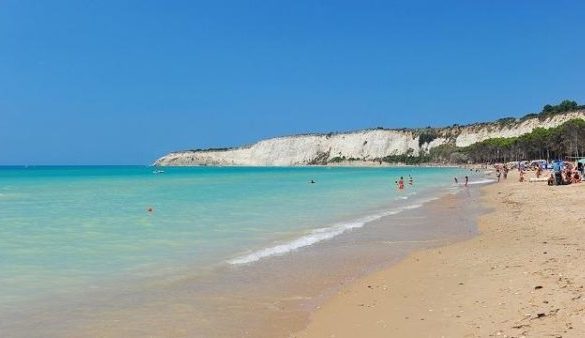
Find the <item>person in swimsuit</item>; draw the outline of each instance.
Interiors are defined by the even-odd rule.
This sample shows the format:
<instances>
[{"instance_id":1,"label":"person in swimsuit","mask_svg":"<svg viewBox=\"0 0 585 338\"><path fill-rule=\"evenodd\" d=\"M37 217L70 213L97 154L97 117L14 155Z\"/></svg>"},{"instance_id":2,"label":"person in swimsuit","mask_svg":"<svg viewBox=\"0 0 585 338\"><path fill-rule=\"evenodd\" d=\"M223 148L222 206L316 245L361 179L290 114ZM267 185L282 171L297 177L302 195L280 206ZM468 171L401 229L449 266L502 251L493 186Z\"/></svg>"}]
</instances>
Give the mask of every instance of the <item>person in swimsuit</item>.
<instances>
[{"instance_id":1,"label":"person in swimsuit","mask_svg":"<svg viewBox=\"0 0 585 338\"><path fill-rule=\"evenodd\" d=\"M572 183L580 183L582 180L581 176L580 176L578 171L574 171L572 178Z\"/></svg>"},{"instance_id":2,"label":"person in swimsuit","mask_svg":"<svg viewBox=\"0 0 585 338\"><path fill-rule=\"evenodd\" d=\"M398 182L398 188L401 190L405 189L404 188L404 180L402 176L401 176L399 181Z\"/></svg>"}]
</instances>

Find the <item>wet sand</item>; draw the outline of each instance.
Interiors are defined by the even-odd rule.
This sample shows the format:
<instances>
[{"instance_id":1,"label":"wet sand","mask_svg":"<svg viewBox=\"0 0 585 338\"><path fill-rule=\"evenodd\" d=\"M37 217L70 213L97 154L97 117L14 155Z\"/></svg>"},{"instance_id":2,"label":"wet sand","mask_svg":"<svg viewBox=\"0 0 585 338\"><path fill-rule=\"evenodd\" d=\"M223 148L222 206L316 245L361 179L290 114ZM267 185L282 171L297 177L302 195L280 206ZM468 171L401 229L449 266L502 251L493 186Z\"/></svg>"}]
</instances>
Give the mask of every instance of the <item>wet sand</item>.
<instances>
[{"instance_id":1,"label":"wet sand","mask_svg":"<svg viewBox=\"0 0 585 338\"><path fill-rule=\"evenodd\" d=\"M306 329L293 335L300 338L317 337L486 337L491 336L514 337L585 337L585 327L585 184L549 187L544 183L519 183L516 172L511 172L507 181L483 187L483 203L494 210L479 218L480 235L469 240L438 248L418 251L396 265L370 275L341 290L312 315L310 323Z\"/></svg>"},{"instance_id":2,"label":"wet sand","mask_svg":"<svg viewBox=\"0 0 585 338\"><path fill-rule=\"evenodd\" d=\"M287 337L307 326L311 314L330 298L346 286L355 283L357 279L394 264L415 250L441 246L476 235L475 219L480 212L478 186L468 189L456 189L458 193L450 194L416 209L412 209L369 223L364 227L343 234L331 240L284 255L268 258L256 263L238 266L224 265L203 275L193 276L177 276L174 280L152 281L143 285L129 285L116 294L92 294L90 290L78 300L62 299L47 300L30 311L3 318L6 322L1 327L12 336L33 337L144 337Z\"/></svg>"}]
</instances>

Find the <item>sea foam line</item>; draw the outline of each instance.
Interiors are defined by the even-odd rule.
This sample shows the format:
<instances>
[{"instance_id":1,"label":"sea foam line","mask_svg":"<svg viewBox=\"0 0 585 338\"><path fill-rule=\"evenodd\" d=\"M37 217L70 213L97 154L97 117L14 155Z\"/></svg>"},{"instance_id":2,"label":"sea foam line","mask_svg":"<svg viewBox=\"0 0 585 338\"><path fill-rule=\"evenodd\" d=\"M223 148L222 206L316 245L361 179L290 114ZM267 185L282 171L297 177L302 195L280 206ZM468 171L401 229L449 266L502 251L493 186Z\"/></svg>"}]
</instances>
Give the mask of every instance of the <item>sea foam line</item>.
<instances>
[{"instance_id":1,"label":"sea foam line","mask_svg":"<svg viewBox=\"0 0 585 338\"><path fill-rule=\"evenodd\" d=\"M496 180L494 179L481 179L479 180L469 181L468 184L469 185L485 184L490 183L496 182ZM463 185L463 183L460 183L460 185Z\"/></svg>"},{"instance_id":2,"label":"sea foam line","mask_svg":"<svg viewBox=\"0 0 585 338\"><path fill-rule=\"evenodd\" d=\"M366 224L386 216L395 215L403 211L419 208L425 203L438 199L438 197L431 197L420 201L419 203L393 209L376 214L363 217L353 221L345 223L336 224L329 227L319 228L313 230L307 234L291 241L256 251L249 254L237 257L227 261L230 264L235 265L252 263L271 256L283 255L283 254L333 238L349 230L362 227Z\"/></svg>"}]
</instances>

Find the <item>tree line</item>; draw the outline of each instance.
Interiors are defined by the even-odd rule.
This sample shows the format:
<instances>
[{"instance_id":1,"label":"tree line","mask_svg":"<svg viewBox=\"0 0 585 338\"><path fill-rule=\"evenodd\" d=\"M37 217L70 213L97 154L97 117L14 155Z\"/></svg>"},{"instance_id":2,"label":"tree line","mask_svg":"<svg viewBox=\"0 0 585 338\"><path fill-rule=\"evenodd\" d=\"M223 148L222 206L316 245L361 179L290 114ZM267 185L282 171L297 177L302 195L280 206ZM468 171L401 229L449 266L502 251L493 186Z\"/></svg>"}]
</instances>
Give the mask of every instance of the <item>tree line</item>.
<instances>
[{"instance_id":1,"label":"tree line","mask_svg":"<svg viewBox=\"0 0 585 338\"><path fill-rule=\"evenodd\" d=\"M569 157L585 157L585 119L574 119L552 128L536 128L530 133L516 137L504 138L492 138L464 147L457 147L453 144L445 144L432 148L428 154L422 154L415 156L410 152L405 154L385 156L381 161L391 163L419 164L428 163L503 163L513 161L543 159L547 160L560 159L565 159Z\"/></svg>"},{"instance_id":2,"label":"tree line","mask_svg":"<svg viewBox=\"0 0 585 338\"><path fill-rule=\"evenodd\" d=\"M522 135L518 137L504 138L492 138L469 146L458 150L466 155L467 159L473 162L480 163L506 162L533 159L544 159L549 160L585 156L585 120L579 119L575 119L566 122L560 126L548 129L542 128L536 128L530 133Z\"/></svg>"},{"instance_id":3,"label":"tree line","mask_svg":"<svg viewBox=\"0 0 585 338\"><path fill-rule=\"evenodd\" d=\"M543 159L547 160L562 159L569 157L585 157L585 121L581 119L575 119L553 128L536 128L532 132L518 137L504 138L493 138L462 148L449 144L442 145L431 149L429 154L420 160L432 162L464 163L468 162L483 163L507 162L534 159ZM572 111L585 110L585 105L579 105L576 101L564 100L556 105L546 104L540 113L526 115L519 120L521 121L531 118L537 118L541 120ZM496 122L503 124L508 124L518 121L514 118L502 118Z\"/></svg>"},{"instance_id":4,"label":"tree line","mask_svg":"<svg viewBox=\"0 0 585 338\"><path fill-rule=\"evenodd\" d=\"M374 160L375 161L391 163L401 163L415 165L427 163L491 163L541 159L549 160L558 159L565 159L569 157L585 157L585 119L574 119L552 128L536 128L530 133L517 137L488 139L471 145L467 147L456 147L454 143L449 143L434 147L427 153L422 152L416 157L412 148L406 154L390 155ZM585 110L585 105L580 105L571 100L565 100L556 105L546 104L540 113L524 115L520 121L530 118L546 119L556 115L579 110ZM428 127L418 131L419 141L419 147L434 140L440 135L436 129ZM501 119L495 122L504 125L517 123L518 119L510 117ZM360 159L340 157L336 157L327 162L355 161Z\"/></svg>"},{"instance_id":5,"label":"tree line","mask_svg":"<svg viewBox=\"0 0 585 338\"><path fill-rule=\"evenodd\" d=\"M538 118L541 120L543 120L559 114L585 109L585 105L579 105L576 101L570 100L564 100L556 105L552 105L548 104L544 106L541 112L537 114L528 114L524 116L520 119L521 121L532 118Z\"/></svg>"}]
</instances>

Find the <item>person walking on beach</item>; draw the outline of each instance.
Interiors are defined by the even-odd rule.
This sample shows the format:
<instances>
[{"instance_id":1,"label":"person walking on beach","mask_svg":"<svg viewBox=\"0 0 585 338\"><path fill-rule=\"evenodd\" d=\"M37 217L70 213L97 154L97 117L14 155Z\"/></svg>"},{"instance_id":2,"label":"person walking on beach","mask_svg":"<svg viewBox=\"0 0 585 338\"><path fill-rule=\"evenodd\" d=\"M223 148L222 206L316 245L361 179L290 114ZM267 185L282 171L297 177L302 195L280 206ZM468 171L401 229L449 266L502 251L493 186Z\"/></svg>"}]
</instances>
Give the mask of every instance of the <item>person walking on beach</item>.
<instances>
[{"instance_id":1,"label":"person walking on beach","mask_svg":"<svg viewBox=\"0 0 585 338\"><path fill-rule=\"evenodd\" d=\"M562 183L562 164L560 160L556 160L553 164L553 170L555 178L555 185L561 185Z\"/></svg>"},{"instance_id":2,"label":"person walking on beach","mask_svg":"<svg viewBox=\"0 0 585 338\"><path fill-rule=\"evenodd\" d=\"M468 185L468 183L469 179L468 176L465 176L465 187L469 186Z\"/></svg>"},{"instance_id":3,"label":"person walking on beach","mask_svg":"<svg viewBox=\"0 0 585 338\"><path fill-rule=\"evenodd\" d=\"M499 167L497 170L496 168L496 174L498 184L500 182L500 178L501 174Z\"/></svg>"},{"instance_id":4,"label":"person walking on beach","mask_svg":"<svg viewBox=\"0 0 585 338\"><path fill-rule=\"evenodd\" d=\"M508 174L508 172L509 170L507 166L504 166L503 169L503 177L506 181Z\"/></svg>"}]
</instances>

